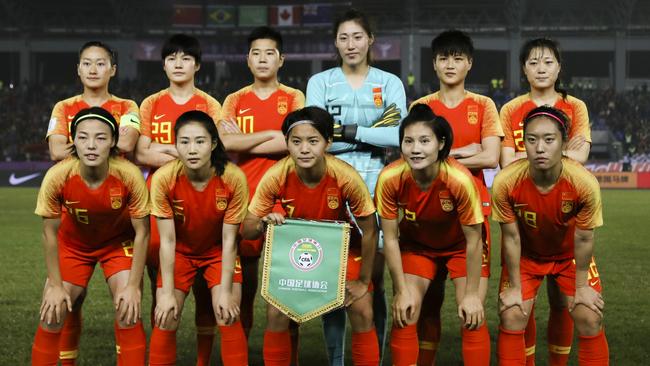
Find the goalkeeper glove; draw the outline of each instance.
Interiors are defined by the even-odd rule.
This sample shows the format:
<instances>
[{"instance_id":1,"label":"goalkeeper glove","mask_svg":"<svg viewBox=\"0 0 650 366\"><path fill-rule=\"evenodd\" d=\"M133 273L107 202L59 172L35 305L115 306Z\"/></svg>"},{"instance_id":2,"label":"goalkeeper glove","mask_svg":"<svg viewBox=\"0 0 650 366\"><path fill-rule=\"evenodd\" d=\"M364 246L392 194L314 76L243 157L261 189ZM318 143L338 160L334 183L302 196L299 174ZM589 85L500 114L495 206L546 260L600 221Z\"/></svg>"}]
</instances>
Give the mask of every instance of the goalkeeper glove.
<instances>
[{"instance_id":1,"label":"goalkeeper glove","mask_svg":"<svg viewBox=\"0 0 650 366\"><path fill-rule=\"evenodd\" d=\"M401 113L394 102L387 107L379 118L373 123L372 128L379 127L393 127L398 126L401 118Z\"/></svg>"},{"instance_id":2,"label":"goalkeeper glove","mask_svg":"<svg viewBox=\"0 0 650 366\"><path fill-rule=\"evenodd\" d=\"M335 142L355 142L357 130L357 124L351 124L343 125L336 123L334 125L334 133L333 137Z\"/></svg>"}]
</instances>

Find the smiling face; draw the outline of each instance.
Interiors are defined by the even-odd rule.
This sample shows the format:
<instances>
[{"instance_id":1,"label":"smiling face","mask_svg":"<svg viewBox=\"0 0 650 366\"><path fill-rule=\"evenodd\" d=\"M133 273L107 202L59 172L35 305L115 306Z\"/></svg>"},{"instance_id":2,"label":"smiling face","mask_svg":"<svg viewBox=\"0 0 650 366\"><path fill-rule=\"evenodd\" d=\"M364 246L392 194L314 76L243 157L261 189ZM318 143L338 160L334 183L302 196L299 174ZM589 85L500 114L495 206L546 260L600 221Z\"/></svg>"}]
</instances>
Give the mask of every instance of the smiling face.
<instances>
[{"instance_id":1,"label":"smiling face","mask_svg":"<svg viewBox=\"0 0 650 366\"><path fill-rule=\"evenodd\" d=\"M524 64L523 71L532 89L542 90L554 87L560 73L561 67L554 53L549 48L533 48L529 54Z\"/></svg>"},{"instance_id":2,"label":"smiling face","mask_svg":"<svg viewBox=\"0 0 650 366\"><path fill-rule=\"evenodd\" d=\"M81 82L86 88L95 89L103 88L107 87L111 77L115 76L116 66L111 63L111 59L109 53L103 48L95 46L92 46L87 48L81 53L77 71Z\"/></svg>"},{"instance_id":3,"label":"smiling face","mask_svg":"<svg viewBox=\"0 0 650 366\"><path fill-rule=\"evenodd\" d=\"M284 57L280 53L274 40L270 39L256 39L251 44L250 50L248 55L247 62L249 68L256 79L266 81L277 77L278 70L283 66Z\"/></svg>"},{"instance_id":4,"label":"smiling face","mask_svg":"<svg viewBox=\"0 0 650 366\"><path fill-rule=\"evenodd\" d=\"M374 38L370 37L361 25L353 20L342 22L338 28L335 43L336 47L344 65L354 67L366 65L368 64L368 55L370 47L374 41Z\"/></svg>"},{"instance_id":5,"label":"smiling face","mask_svg":"<svg viewBox=\"0 0 650 366\"><path fill-rule=\"evenodd\" d=\"M164 57L164 70L170 82L180 85L193 81L195 73L199 70L200 66L196 63L196 59L191 55L181 52L177 52Z\"/></svg>"},{"instance_id":6,"label":"smiling face","mask_svg":"<svg viewBox=\"0 0 650 366\"><path fill-rule=\"evenodd\" d=\"M524 133L524 138L527 157L530 163L531 168L538 171L544 171L552 169L561 163L564 142L560 131L557 124L548 117L541 116L527 123Z\"/></svg>"},{"instance_id":7,"label":"smiling face","mask_svg":"<svg viewBox=\"0 0 650 366\"><path fill-rule=\"evenodd\" d=\"M325 164L325 155L327 150L330 146L331 142L326 140L311 124L301 124L290 129L287 139L287 145L289 153L292 159L299 168L306 170L322 167L322 164Z\"/></svg>"},{"instance_id":8,"label":"smiling face","mask_svg":"<svg viewBox=\"0 0 650 366\"><path fill-rule=\"evenodd\" d=\"M444 142L439 141L431 128L425 122L417 122L407 126L404 130L404 136L401 143L401 147L402 155L413 171L427 169L438 161L439 152L444 148Z\"/></svg>"},{"instance_id":9,"label":"smiling face","mask_svg":"<svg viewBox=\"0 0 650 366\"><path fill-rule=\"evenodd\" d=\"M111 148L116 145L112 137L111 128L105 123L95 119L88 119L80 122L77 126L73 143L74 143L76 153L83 165L90 167L97 167L107 163L110 156Z\"/></svg>"},{"instance_id":10,"label":"smiling face","mask_svg":"<svg viewBox=\"0 0 650 366\"><path fill-rule=\"evenodd\" d=\"M467 56L463 54L449 55L443 55L437 54L433 61L433 66L437 76L441 83L450 86L454 86L463 83L466 78L468 73L472 66L472 60Z\"/></svg>"},{"instance_id":11,"label":"smiling face","mask_svg":"<svg viewBox=\"0 0 650 366\"><path fill-rule=\"evenodd\" d=\"M216 145L212 140L209 131L198 122L189 122L181 127L177 132L176 141L176 147L180 159L186 168L192 170L200 170L211 165L211 154Z\"/></svg>"}]
</instances>

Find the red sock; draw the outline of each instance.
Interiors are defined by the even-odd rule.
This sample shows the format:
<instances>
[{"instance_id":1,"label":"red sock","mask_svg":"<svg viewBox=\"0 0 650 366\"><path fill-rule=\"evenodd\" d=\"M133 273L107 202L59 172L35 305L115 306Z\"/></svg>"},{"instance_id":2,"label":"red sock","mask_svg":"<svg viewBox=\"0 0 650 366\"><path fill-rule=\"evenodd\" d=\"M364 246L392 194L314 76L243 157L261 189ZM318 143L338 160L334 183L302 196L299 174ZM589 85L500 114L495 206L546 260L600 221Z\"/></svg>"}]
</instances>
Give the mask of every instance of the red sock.
<instances>
[{"instance_id":1,"label":"red sock","mask_svg":"<svg viewBox=\"0 0 650 366\"><path fill-rule=\"evenodd\" d=\"M78 354L82 322L81 308L67 314L61 333L59 344L59 357L61 366L71 366L75 365Z\"/></svg>"},{"instance_id":2,"label":"red sock","mask_svg":"<svg viewBox=\"0 0 650 366\"><path fill-rule=\"evenodd\" d=\"M463 326L461 331L462 339L462 350L464 365L469 366L489 366L490 362L490 355L491 349L490 338L486 323L485 322L476 330L469 330Z\"/></svg>"},{"instance_id":3,"label":"red sock","mask_svg":"<svg viewBox=\"0 0 650 366\"><path fill-rule=\"evenodd\" d=\"M375 366L379 365L379 349L378 340L375 328L374 327L370 330L365 332L360 332L352 333L352 354L353 364L356 366Z\"/></svg>"},{"instance_id":4,"label":"red sock","mask_svg":"<svg viewBox=\"0 0 650 366\"><path fill-rule=\"evenodd\" d=\"M123 366L122 361L120 355L120 340L119 335L120 335L118 322L114 320L114 335L115 339L116 359L116 365L119 366Z\"/></svg>"},{"instance_id":5,"label":"red sock","mask_svg":"<svg viewBox=\"0 0 650 366\"><path fill-rule=\"evenodd\" d=\"M498 327L500 331L497 344L498 348L498 358L500 366L522 366L526 364L525 355L525 350L524 331L515 331L507 330L502 327Z\"/></svg>"},{"instance_id":6,"label":"red sock","mask_svg":"<svg viewBox=\"0 0 650 366\"><path fill-rule=\"evenodd\" d=\"M174 366L176 362L176 330L163 330L157 327L154 327L150 340L149 365L154 366Z\"/></svg>"},{"instance_id":7,"label":"red sock","mask_svg":"<svg viewBox=\"0 0 650 366\"><path fill-rule=\"evenodd\" d=\"M117 328L120 350L118 358L118 363L124 365L145 365L146 343L146 338L142 322L138 322L137 324L129 328Z\"/></svg>"},{"instance_id":8,"label":"red sock","mask_svg":"<svg viewBox=\"0 0 650 366\"><path fill-rule=\"evenodd\" d=\"M243 366L248 365L248 351L247 340L240 321L238 321L229 326L219 326L221 338L221 355L223 366Z\"/></svg>"},{"instance_id":9,"label":"red sock","mask_svg":"<svg viewBox=\"0 0 650 366\"><path fill-rule=\"evenodd\" d=\"M430 366L435 365L435 358L441 336L441 320L438 313L438 316L432 317L420 318L418 325L419 353L417 364L423 366Z\"/></svg>"},{"instance_id":10,"label":"red sock","mask_svg":"<svg viewBox=\"0 0 650 366\"><path fill-rule=\"evenodd\" d=\"M390 336L390 346L392 354L392 364L395 366L408 366L416 364L418 360L418 336L416 323L402 328L393 326Z\"/></svg>"},{"instance_id":11,"label":"red sock","mask_svg":"<svg viewBox=\"0 0 650 366\"><path fill-rule=\"evenodd\" d=\"M61 331L51 332L44 329L39 325L36 332L32 349L32 366L56 366L59 360L59 356L58 347L60 339Z\"/></svg>"},{"instance_id":12,"label":"red sock","mask_svg":"<svg viewBox=\"0 0 650 366\"><path fill-rule=\"evenodd\" d=\"M526 366L535 366L536 339L536 321L534 313L534 308L535 307L531 308L529 319L524 333L525 341ZM550 326L550 320L549 323Z\"/></svg>"},{"instance_id":13,"label":"red sock","mask_svg":"<svg viewBox=\"0 0 650 366\"><path fill-rule=\"evenodd\" d=\"M548 325L548 337L549 359L549 365L554 366L566 366L568 361L574 334L574 323L568 311L568 307L563 307L558 309L551 308L550 311Z\"/></svg>"},{"instance_id":14,"label":"red sock","mask_svg":"<svg viewBox=\"0 0 650 366\"><path fill-rule=\"evenodd\" d=\"M264 364L267 366L288 366L290 363L290 355L291 343L289 331L274 332L266 330L264 334L263 347L263 354Z\"/></svg>"},{"instance_id":15,"label":"red sock","mask_svg":"<svg viewBox=\"0 0 650 366\"><path fill-rule=\"evenodd\" d=\"M199 326L198 323L196 327L197 351L197 359L196 366L208 366L210 362L211 355L214 343L215 333L215 326Z\"/></svg>"},{"instance_id":16,"label":"red sock","mask_svg":"<svg viewBox=\"0 0 650 366\"><path fill-rule=\"evenodd\" d=\"M609 366L609 350L607 341L605 335L604 330L601 330L600 333L594 336L579 336L578 364L581 366Z\"/></svg>"},{"instance_id":17,"label":"red sock","mask_svg":"<svg viewBox=\"0 0 650 366\"><path fill-rule=\"evenodd\" d=\"M299 324L292 321L289 328L291 341L291 366L298 366L299 362Z\"/></svg>"}]
</instances>

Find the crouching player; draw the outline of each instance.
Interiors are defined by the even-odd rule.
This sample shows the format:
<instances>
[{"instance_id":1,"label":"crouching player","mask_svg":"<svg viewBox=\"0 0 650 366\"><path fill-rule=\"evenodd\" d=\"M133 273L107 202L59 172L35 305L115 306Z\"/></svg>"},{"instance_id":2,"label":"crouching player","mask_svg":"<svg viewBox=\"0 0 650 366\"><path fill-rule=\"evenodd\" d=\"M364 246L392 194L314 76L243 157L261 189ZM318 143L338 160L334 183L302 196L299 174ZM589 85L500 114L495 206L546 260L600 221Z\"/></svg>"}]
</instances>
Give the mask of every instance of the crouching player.
<instances>
[{"instance_id":1,"label":"crouching player","mask_svg":"<svg viewBox=\"0 0 650 366\"><path fill-rule=\"evenodd\" d=\"M156 297L155 322L150 345L150 365L174 365L176 361L176 334L185 299L199 271L203 274L211 293L213 307L221 335L221 355L224 366L247 366L247 342L239 318L239 310L241 294L241 271L236 264L236 248L235 241L241 222L246 214L248 191L244 174L237 166L229 162L213 119L202 111L190 111L182 114L175 123L174 131L179 159L169 162L154 173L151 190L152 202L152 214L156 216L160 235L160 272Z\"/></svg>"},{"instance_id":2,"label":"crouching player","mask_svg":"<svg viewBox=\"0 0 650 366\"><path fill-rule=\"evenodd\" d=\"M97 263L101 265L115 305L115 326L119 365L143 365L145 360L145 333L140 319L141 301L141 284L149 234L149 196L141 172L135 165L117 156L118 124L112 115L99 106L78 111L71 123L70 131L73 141L71 157L60 162L48 171L39 192L36 214L43 217L43 236L48 277L45 285L40 313L40 324L37 330L32 350L32 365L56 365L59 359L59 344L63 323L72 306L87 286Z\"/></svg>"},{"instance_id":3,"label":"crouching player","mask_svg":"<svg viewBox=\"0 0 650 366\"><path fill-rule=\"evenodd\" d=\"M546 275L554 278L568 306L579 336L578 360L580 365L608 365L609 351L602 325L604 303L601 293L601 281L593 257L594 229L603 223L600 191L597 180L577 162L562 156L568 140L569 123L566 114L552 107L542 106L531 110L523 121L526 158L513 162L496 176L493 188L493 218L501 224L504 258L507 270L502 275L500 289L500 314L501 322L498 347L500 365L525 365L525 352L524 331L540 285Z\"/></svg>"},{"instance_id":4,"label":"crouching player","mask_svg":"<svg viewBox=\"0 0 650 366\"><path fill-rule=\"evenodd\" d=\"M490 340L485 320L483 304L486 296L489 272L488 267L482 267L481 227L484 219L478 187L469 170L449 156L453 141L452 129L446 119L434 115L428 106L419 104L413 106L400 126L401 153L403 158L384 168L378 179L375 198L384 236L384 251L393 282L394 296L392 307L393 323L391 334L391 348L394 366L416 365L418 360L418 343L417 324L420 313L425 295L440 266L445 266L450 274L456 289L456 298L458 305L458 315L461 320L464 365L489 365Z\"/></svg>"},{"instance_id":5,"label":"crouching player","mask_svg":"<svg viewBox=\"0 0 650 366\"><path fill-rule=\"evenodd\" d=\"M285 221L283 214L272 212L276 201L280 201L288 217L315 220L334 220L350 222L353 226L347 271L346 294L345 304L352 328L352 357L354 365L379 365L379 351L377 335L373 323L372 298L370 281L377 238L377 227L374 205L367 187L353 167L341 160L326 153L332 142L334 121L331 115L319 107L307 107L288 114L282 125L282 131L286 138L289 156L279 161L268 170L259 183L243 226L243 234L246 239L253 239L262 235L266 223L281 224ZM286 366L290 364L291 346L289 330L290 319L273 306L267 305L267 327L264 337L263 357L266 366ZM354 225L348 214L348 208L356 220Z\"/></svg>"}]
</instances>

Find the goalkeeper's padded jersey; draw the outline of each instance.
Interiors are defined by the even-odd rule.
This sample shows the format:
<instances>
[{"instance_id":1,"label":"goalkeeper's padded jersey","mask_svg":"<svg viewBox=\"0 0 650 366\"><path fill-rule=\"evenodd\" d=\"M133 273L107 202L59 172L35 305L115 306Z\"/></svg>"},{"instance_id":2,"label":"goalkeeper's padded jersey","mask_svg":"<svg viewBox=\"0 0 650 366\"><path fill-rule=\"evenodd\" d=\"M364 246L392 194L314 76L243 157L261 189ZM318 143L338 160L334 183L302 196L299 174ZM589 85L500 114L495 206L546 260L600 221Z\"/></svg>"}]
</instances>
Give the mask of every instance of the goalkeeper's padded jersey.
<instances>
[{"instance_id":1,"label":"goalkeeper's padded jersey","mask_svg":"<svg viewBox=\"0 0 650 366\"><path fill-rule=\"evenodd\" d=\"M398 127L390 127L372 128L373 123L378 120L388 106L394 103L403 119L406 115L406 98L403 84L398 77L390 73L371 67L362 86L357 89L353 89L348 82L341 68L337 67L316 74L310 78L307 88L306 106L317 106L327 110L334 118L336 122L344 125L349 124L358 124L356 142L382 147L399 147ZM343 152L358 150L358 144L335 142L330 151L335 154Z\"/></svg>"}]
</instances>

